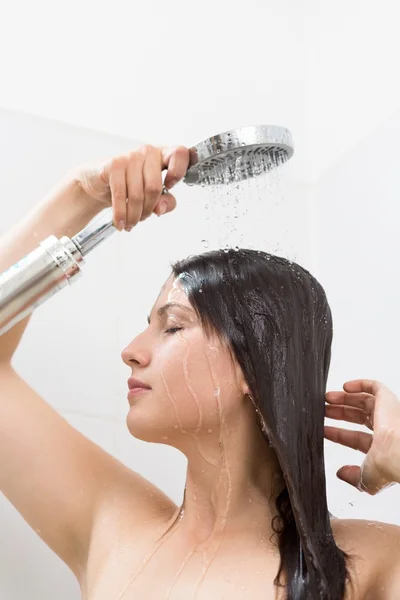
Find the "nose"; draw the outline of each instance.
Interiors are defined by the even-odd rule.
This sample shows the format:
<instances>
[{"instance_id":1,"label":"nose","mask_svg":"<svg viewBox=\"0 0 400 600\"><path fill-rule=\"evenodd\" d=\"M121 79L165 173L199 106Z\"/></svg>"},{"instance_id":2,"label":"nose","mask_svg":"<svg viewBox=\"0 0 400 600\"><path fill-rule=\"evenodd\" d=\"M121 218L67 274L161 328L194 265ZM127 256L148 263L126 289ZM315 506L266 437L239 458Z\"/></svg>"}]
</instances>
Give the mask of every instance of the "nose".
<instances>
[{"instance_id":1,"label":"nose","mask_svg":"<svg viewBox=\"0 0 400 600\"><path fill-rule=\"evenodd\" d=\"M127 347L123 349L121 353L121 357L124 363L128 366L132 366L132 364L141 365L139 366L143 367L147 366L150 362L151 355L149 350L141 343L139 338L135 338Z\"/></svg>"}]
</instances>

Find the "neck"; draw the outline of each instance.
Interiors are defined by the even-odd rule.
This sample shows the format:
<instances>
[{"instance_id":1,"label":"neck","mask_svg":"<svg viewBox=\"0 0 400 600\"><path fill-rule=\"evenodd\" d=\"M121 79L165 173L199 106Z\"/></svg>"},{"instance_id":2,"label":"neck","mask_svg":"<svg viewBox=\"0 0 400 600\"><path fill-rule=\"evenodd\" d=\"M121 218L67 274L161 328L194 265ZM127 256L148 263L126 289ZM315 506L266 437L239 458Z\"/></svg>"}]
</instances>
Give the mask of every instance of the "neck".
<instances>
[{"instance_id":1,"label":"neck","mask_svg":"<svg viewBox=\"0 0 400 600\"><path fill-rule=\"evenodd\" d=\"M185 448L188 461L184 501L180 529L191 541L202 543L210 538L217 539L244 535L247 539L251 536L268 538L273 534L272 521L277 514L275 500L284 486L282 473L275 452L269 446L258 427L246 427L242 419L242 425L223 432L221 440L204 440L200 437L191 448Z\"/></svg>"}]
</instances>

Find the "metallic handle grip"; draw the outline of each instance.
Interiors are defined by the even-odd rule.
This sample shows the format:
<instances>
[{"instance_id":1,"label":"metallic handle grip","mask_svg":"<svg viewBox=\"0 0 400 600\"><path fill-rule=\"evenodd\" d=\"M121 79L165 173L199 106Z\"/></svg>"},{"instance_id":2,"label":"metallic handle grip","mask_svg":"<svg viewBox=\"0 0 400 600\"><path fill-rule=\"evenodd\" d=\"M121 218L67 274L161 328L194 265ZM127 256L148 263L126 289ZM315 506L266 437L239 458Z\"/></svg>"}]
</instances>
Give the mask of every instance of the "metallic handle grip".
<instances>
[{"instance_id":1,"label":"metallic handle grip","mask_svg":"<svg viewBox=\"0 0 400 600\"><path fill-rule=\"evenodd\" d=\"M41 242L38 247L0 275L0 336L10 329L17 323L31 313L37 307L67 285L73 283L82 275L81 268L85 256L117 230L113 224L113 207L104 210L90 221L88 225L71 239L65 236L58 240L53 234Z\"/></svg>"},{"instance_id":2,"label":"metallic handle grip","mask_svg":"<svg viewBox=\"0 0 400 600\"><path fill-rule=\"evenodd\" d=\"M59 240L54 236L49 236L33 251L0 275L0 336L25 317L29 315L34 309L67 285L78 279L82 274L79 263L84 262L82 254L71 240L67 237L63 237Z\"/></svg>"},{"instance_id":3,"label":"metallic handle grip","mask_svg":"<svg viewBox=\"0 0 400 600\"><path fill-rule=\"evenodd\" d=\"M117 231L113 224L113 207L104 210L92 220L90 222L87 226L72 238L72 241L84 257L100 243L110 236L113 232Z\"/></svg>"}]
</instances>

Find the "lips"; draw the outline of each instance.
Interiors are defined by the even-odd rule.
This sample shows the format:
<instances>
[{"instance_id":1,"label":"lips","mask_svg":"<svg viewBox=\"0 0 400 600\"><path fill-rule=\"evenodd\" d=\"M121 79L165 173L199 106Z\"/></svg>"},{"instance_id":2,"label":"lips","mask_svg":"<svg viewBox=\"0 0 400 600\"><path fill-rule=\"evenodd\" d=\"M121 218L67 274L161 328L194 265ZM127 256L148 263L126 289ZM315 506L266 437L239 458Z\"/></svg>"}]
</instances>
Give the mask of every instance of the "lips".
<instances>
[{"instance_id":1,"label":"lips","mask_svg":"<svg viewBox=\"0 0 400 600\"><path fill-rule=\"evenodd\" d=\"M128 386L130 390L135 389L151 389L151 387L146 384L146 383L139 379L134 377L133 377L128 380Z\"/></svg>"}]
</instances>

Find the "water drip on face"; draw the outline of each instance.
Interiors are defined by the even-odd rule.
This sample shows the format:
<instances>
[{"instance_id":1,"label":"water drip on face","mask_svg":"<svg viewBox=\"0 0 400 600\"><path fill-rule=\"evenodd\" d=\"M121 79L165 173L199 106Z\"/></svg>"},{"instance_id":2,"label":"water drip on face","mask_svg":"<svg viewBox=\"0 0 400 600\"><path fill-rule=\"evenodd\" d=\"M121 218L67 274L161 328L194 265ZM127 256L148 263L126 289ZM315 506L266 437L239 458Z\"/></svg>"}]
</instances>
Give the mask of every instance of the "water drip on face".
<instances>
[{"instance_id":1,"label":"water drip on face","mask_svg":"<svg viewBox=\"0 0 400 600\"><path fill-rule=\"evenodd\" d=\"M190 382L190 378L188 372L188 362L190 354L190 347L182 332L177 332L176 336L186 347L186 354L182 357L183 375L186 387L196 406L198 415L198 421L197 425L193 431L188 431L182 426L182 422L179 415L179 409L171 394L167 383L165 379L162 369L161 374L167 396L173 406L178 424L174 427L179 428L181 433L189 436L196 440L196 448L203 460L212 466L217 466L216 460L211 457L207 457L201 449L201 440L199 436L203 425L203 414L201 404ZM168 295L168 302L179 302L182 296L183 290L177 277L173 282L173 286ZM170 318L173 322L176 319L171 314Z\"/></svg>"},{"instance_id":2,"label":"water drip on face","mask_svg":"<svg viewBox=\"0 0 400 600\"><path fill-rule=\"evenodd\" d=\"M216 401L218 412L219 436L218 446L220 453L220 461L216 461L213 466L219 467L218 480L216 486L216 490L220 499L221 479L226 471L228 482L228 489L225 508L220 521L217 519L211 532L205 541L195 545L189 552L183 560L167 592L165 600L169 598L172 590L189 559L197 551L202 551L202 568L193 591L193 598L196 598L201 584L217 554L219 548L222 541L222 534L226 526L227 519L231 498L231 489L232 487L229 467L227 463L224 448L223 438L224 424L224 418L221 401L221 386L217 380L215 372L212 366L213 355L219 349L207 342L205 350L208 365L214 389L214 397ZM176 279L168 296L168 302L178 300L178 295L182 295L182 288ZM183 360L184 366L183 371L186 387L193 397L193 390L190 384L187 365L189 350ZM203 420L201 417L195 432L199 434ZM217 542L213 544L213 536L218 532L218 538ZM179 338L188 345L182 334ZM201 406L196 402L200 415L201 413ZM198 448L201 440L196 436ZM213 431L210 427L207 432L211 435Z\"/></svg>"},{"instance_id":3,"label":"water drip on face","mask_svg":"<svg viewBox=\"0 0 400 600\"><path fill-rule=\"evenodd\" d=\"M203 567L193 590L193 598L196 599L201 584L205 577L211 565L215 559L223 539L223 533L226 527L227 519L231 502L232 485L231 478L231 472L226 457L224 445L224 433L228 428L224 428L225 422L220 393L220 386L216 378L210 359L210 353L206 350L206 354L211 376L213 381L218 410L219 420L219 442L218 444L221 455L221 460L217 490L221 488L224 482L221 478L226 473L228 485L227 495L225 501L225 508L220 522L216 521L214 528L208 538L197 547L202 548L203 558ZM218 536L217 541L213 543L213 535L217 532ZM216 348L212 346L208 346L211 351Z\"/></svg>"}]
</instances>

